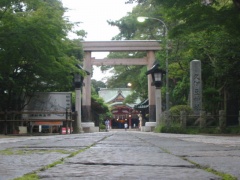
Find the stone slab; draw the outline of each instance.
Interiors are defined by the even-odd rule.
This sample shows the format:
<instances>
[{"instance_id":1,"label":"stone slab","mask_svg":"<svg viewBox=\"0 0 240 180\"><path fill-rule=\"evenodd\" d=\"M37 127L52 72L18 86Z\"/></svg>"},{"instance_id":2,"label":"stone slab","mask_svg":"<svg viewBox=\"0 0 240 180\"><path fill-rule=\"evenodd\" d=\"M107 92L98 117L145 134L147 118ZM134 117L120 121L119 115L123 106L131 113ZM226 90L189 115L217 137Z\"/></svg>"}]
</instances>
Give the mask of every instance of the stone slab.
<instances>
[{"instance_id":1,"label":"stone slab","mask_svg":"<svg viewBox=\"0 0 240 180\"><path fill-rule=\"evenodd\" d=\"M188 157L186 158L197 163L201 165L202 166L211 168L216 170L222 172L233 175L239 179L240 179L240 156L231 156L225 157L219 156L216 156L212 157Z\"/></svg>"},{"instance_id":2,"label":"stone slab","mask_svg":"<svg viewBox=\"0 0 240 180\"><path fill-rule=\"evenodd\" d=\"M117 165L88 165L76 164L72 164L67 166L60 165L45 172L38 173L40 179L57 180L65 180L66 178L72 180L86 179L91 180L96 180L100 179L109 180L129 180L127 179L135 180L133 179L140 180L147 180L145 179L154 180L160 180L158 179L171 180L181 179L188 180L204 180L208 179L215 180L222 179L217 176L195 168L174 167L154 166L145 166L137 165L139 166Z\"/></svg>"},{"instance_id":3,"label":"stone slab","mask_svg":"<svg viewBox=\"0 0 240 180\"><path fill-rule=\"evenodd\" d=\"M35 171L47 165L51 164L64 158L64 163L38 173L41 179L138 179L221 179L220 177L199 168L189 161L191 161L205 167L210 167L215 170L229 174L239 178L240 146L240 141L239 136L228 137L220 136L192 135L168 134L148 133L137 131L121 131L115 132L111 130L110 132L105 132L78 134L51 136L7 138L0 138L0 180L8 180L23 176L23 174ZM33 153L28 153L4 155L2 151L4 149L12 151L27 151L32 149ZM71 158L67 156L73 152L80 152ZM60 153L54 150L60 150L67 151L67 154Z\"/></svg>"}]
</instances>

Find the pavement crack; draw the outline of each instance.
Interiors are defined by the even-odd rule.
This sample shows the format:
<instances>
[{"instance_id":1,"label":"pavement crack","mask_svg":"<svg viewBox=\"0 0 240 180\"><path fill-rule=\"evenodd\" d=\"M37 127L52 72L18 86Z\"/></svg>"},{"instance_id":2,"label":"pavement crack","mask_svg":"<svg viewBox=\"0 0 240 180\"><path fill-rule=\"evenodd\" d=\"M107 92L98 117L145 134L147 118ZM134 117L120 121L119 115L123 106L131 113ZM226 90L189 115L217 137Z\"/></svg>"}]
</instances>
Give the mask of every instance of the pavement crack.
<instances>
[{"instance_id":1,"label":"pavement crack","mask_svg":"<svg viewBox=\"0 0 240 180\"><path fill-rule=\"evenodd\" d=\"M147 164L140 164L124 163L102 163L88 162L80 163L82 162L78 163L68 163L71 164L88 165L97 166L128 166L143 167L143 166L146 167L146 166L151 167L167 167L182 168L197 168L193 165L163 165Z\"/></svg>"}]
</instances>

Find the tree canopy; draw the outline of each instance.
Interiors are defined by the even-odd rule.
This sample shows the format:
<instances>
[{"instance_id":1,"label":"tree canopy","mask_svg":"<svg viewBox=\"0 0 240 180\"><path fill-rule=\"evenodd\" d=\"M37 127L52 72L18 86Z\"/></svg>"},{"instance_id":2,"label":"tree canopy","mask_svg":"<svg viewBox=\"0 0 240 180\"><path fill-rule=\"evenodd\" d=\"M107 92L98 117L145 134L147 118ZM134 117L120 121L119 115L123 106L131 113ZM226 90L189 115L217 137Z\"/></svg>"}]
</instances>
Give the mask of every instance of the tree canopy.
<instances>
[{"instance_id":1,"label":"tree canopy","mask_svg":"<svg viewBox=\"0 0 240 180\"><path fill-rule=\"evenodd\" d=\"M83 55L80 44L80 40L70 40L67 38L67 34L73 26L64 16L65 9L63 7L61 1L57 0L20 0L5 0L0 2L0 100L0 110L21 110L24 105L24 97L30 96L37 91L69 91L72 87L72 74L77 72L82 73L75 65L80 63L79 60L81 60Z\"/></svg>"},{"instance_id":2,"label":"tree canopy","mask_svg":"<svg viewBox=\"0 0 240 180\"><path fill-rule=\"evenodd\" d=\"M201 60L202 64L203 90L203 109L216 115L217 110L223 109L226 110L228 115L238 115L240 98L239 94L240 90L239 80L240 81L239 71L240 65L240 33L239 29L240 19L240 11L239 0L196 0L198 1L187 0L129 0L128 3L137 2L138 4L128 15L116 21L109 21L109 25L118 26L120 33L112 39L122 40L125 39L130 40L135 39L144 40L159 40L166 44L166 38L169 40L169 68L170 98L171 106L179 104L187 104L189 91L189 62L195 59ZM166 68L165 63L166 55L164 47L163 50L158 52L156 56L162 68ZM151 17L155 19L149 19L143 23L139 23L136 19L139 16ZM121 81L121 73L126 72L122 70L114 76L115 81ZM164 21L168 29L168 36L166 37L164 26L157 19ZM236 123L238 118L230 118L228 124ZM132 81L138 81L133 71ZM163 86L162 90L164 101L165 89ZM137 71L141 72L144 71L144 67ZM212 101L209 97L213 97ZM147 77L141 76L145 79Z\"/></svg>"}]
</instances>

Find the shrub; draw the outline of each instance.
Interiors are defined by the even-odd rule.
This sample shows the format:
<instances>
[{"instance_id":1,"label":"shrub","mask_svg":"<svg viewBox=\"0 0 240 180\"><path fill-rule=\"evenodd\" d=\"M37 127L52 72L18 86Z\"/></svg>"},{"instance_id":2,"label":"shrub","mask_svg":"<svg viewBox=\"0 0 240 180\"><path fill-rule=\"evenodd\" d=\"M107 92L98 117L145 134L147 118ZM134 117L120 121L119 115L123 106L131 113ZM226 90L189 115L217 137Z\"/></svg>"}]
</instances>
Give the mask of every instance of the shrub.
<instances>
[{"instance_id":1,"label":"shrub","mask_svg":"<svg viewBox=\"0 0 240 180\"><path fill-rule=\"evenodd\" d=\"M170 114L174 116L180 116L180 112L183 111L185 111L187 114L188 115L193 113L193 111L191 107L187 105L177 105L170 108Z\"/></svg>"},{"instance_id":2,"label":"shrub","mask_svg":"<svg viewBox=\"0 0 240 180\"><path fill-rule=\"evenodd\" d=\"M102 124L100 124L99 127L101 130L106 129L106 126Z\"/></svg>"},{"instance_id":3,"label":"shrub","mask_svg":"<svg viewBox=\"0 0 240 180\"><path fill-rule=\"evenodd\" d=\"M166 125L160 125L155 128L155 132L164 133L173 133L182 134L186 134L187 132L185 128L181 127L181 125L177 123L175 123L171 124L169 127Z\"/></svg>"},{"instance_id":4,"label":"shrub","mask_svg":"<svg viewBox=\"0 0 240 180\"><path fill-rule=\"evenodd\" d=\"M191 127L183 128L179 125L181 124L174 123L168 127L165 125L160 125L155 128L155 132L158 133L168 133L185 134L240 134L240 127L228 127L223 131L217 127L207 127L207 128Z\"/></svg>"}]
</instances>

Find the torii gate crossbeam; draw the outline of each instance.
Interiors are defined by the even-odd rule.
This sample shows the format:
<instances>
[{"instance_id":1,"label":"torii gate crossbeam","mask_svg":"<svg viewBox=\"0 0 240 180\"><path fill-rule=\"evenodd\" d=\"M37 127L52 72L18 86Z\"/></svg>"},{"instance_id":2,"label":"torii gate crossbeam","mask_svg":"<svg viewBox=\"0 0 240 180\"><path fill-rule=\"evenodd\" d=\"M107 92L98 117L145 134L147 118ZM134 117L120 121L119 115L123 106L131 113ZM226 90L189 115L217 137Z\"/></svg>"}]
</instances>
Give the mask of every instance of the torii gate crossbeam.
<instances>
[{"instance_id":1,"label":"torii gate crossbeam","mask_svg":"<svg viewBox=\"0 0 240 180\"><path fill-rule=\"evenodd\" d=\"M107 52L132 51L157 51L161 49L160 46L159 41L148 41L138 40L136 41L83 41L82 43L84 52L88 51L95 52Z\"/></svg>"},{"instance_id":2,"label":"torii gate crossbeam","mask_svg":"<svg viewBox=\"0 0 240 180\"><path fill-rule=\"evenodd\" d=\"M147 58L134 58L118 59L98 59L92 58L91 60L91 64L94 65L100 66L103 65L114 65L112 66L117 65L147 65L148 63Z\"/></svg>"}]
</instances>

